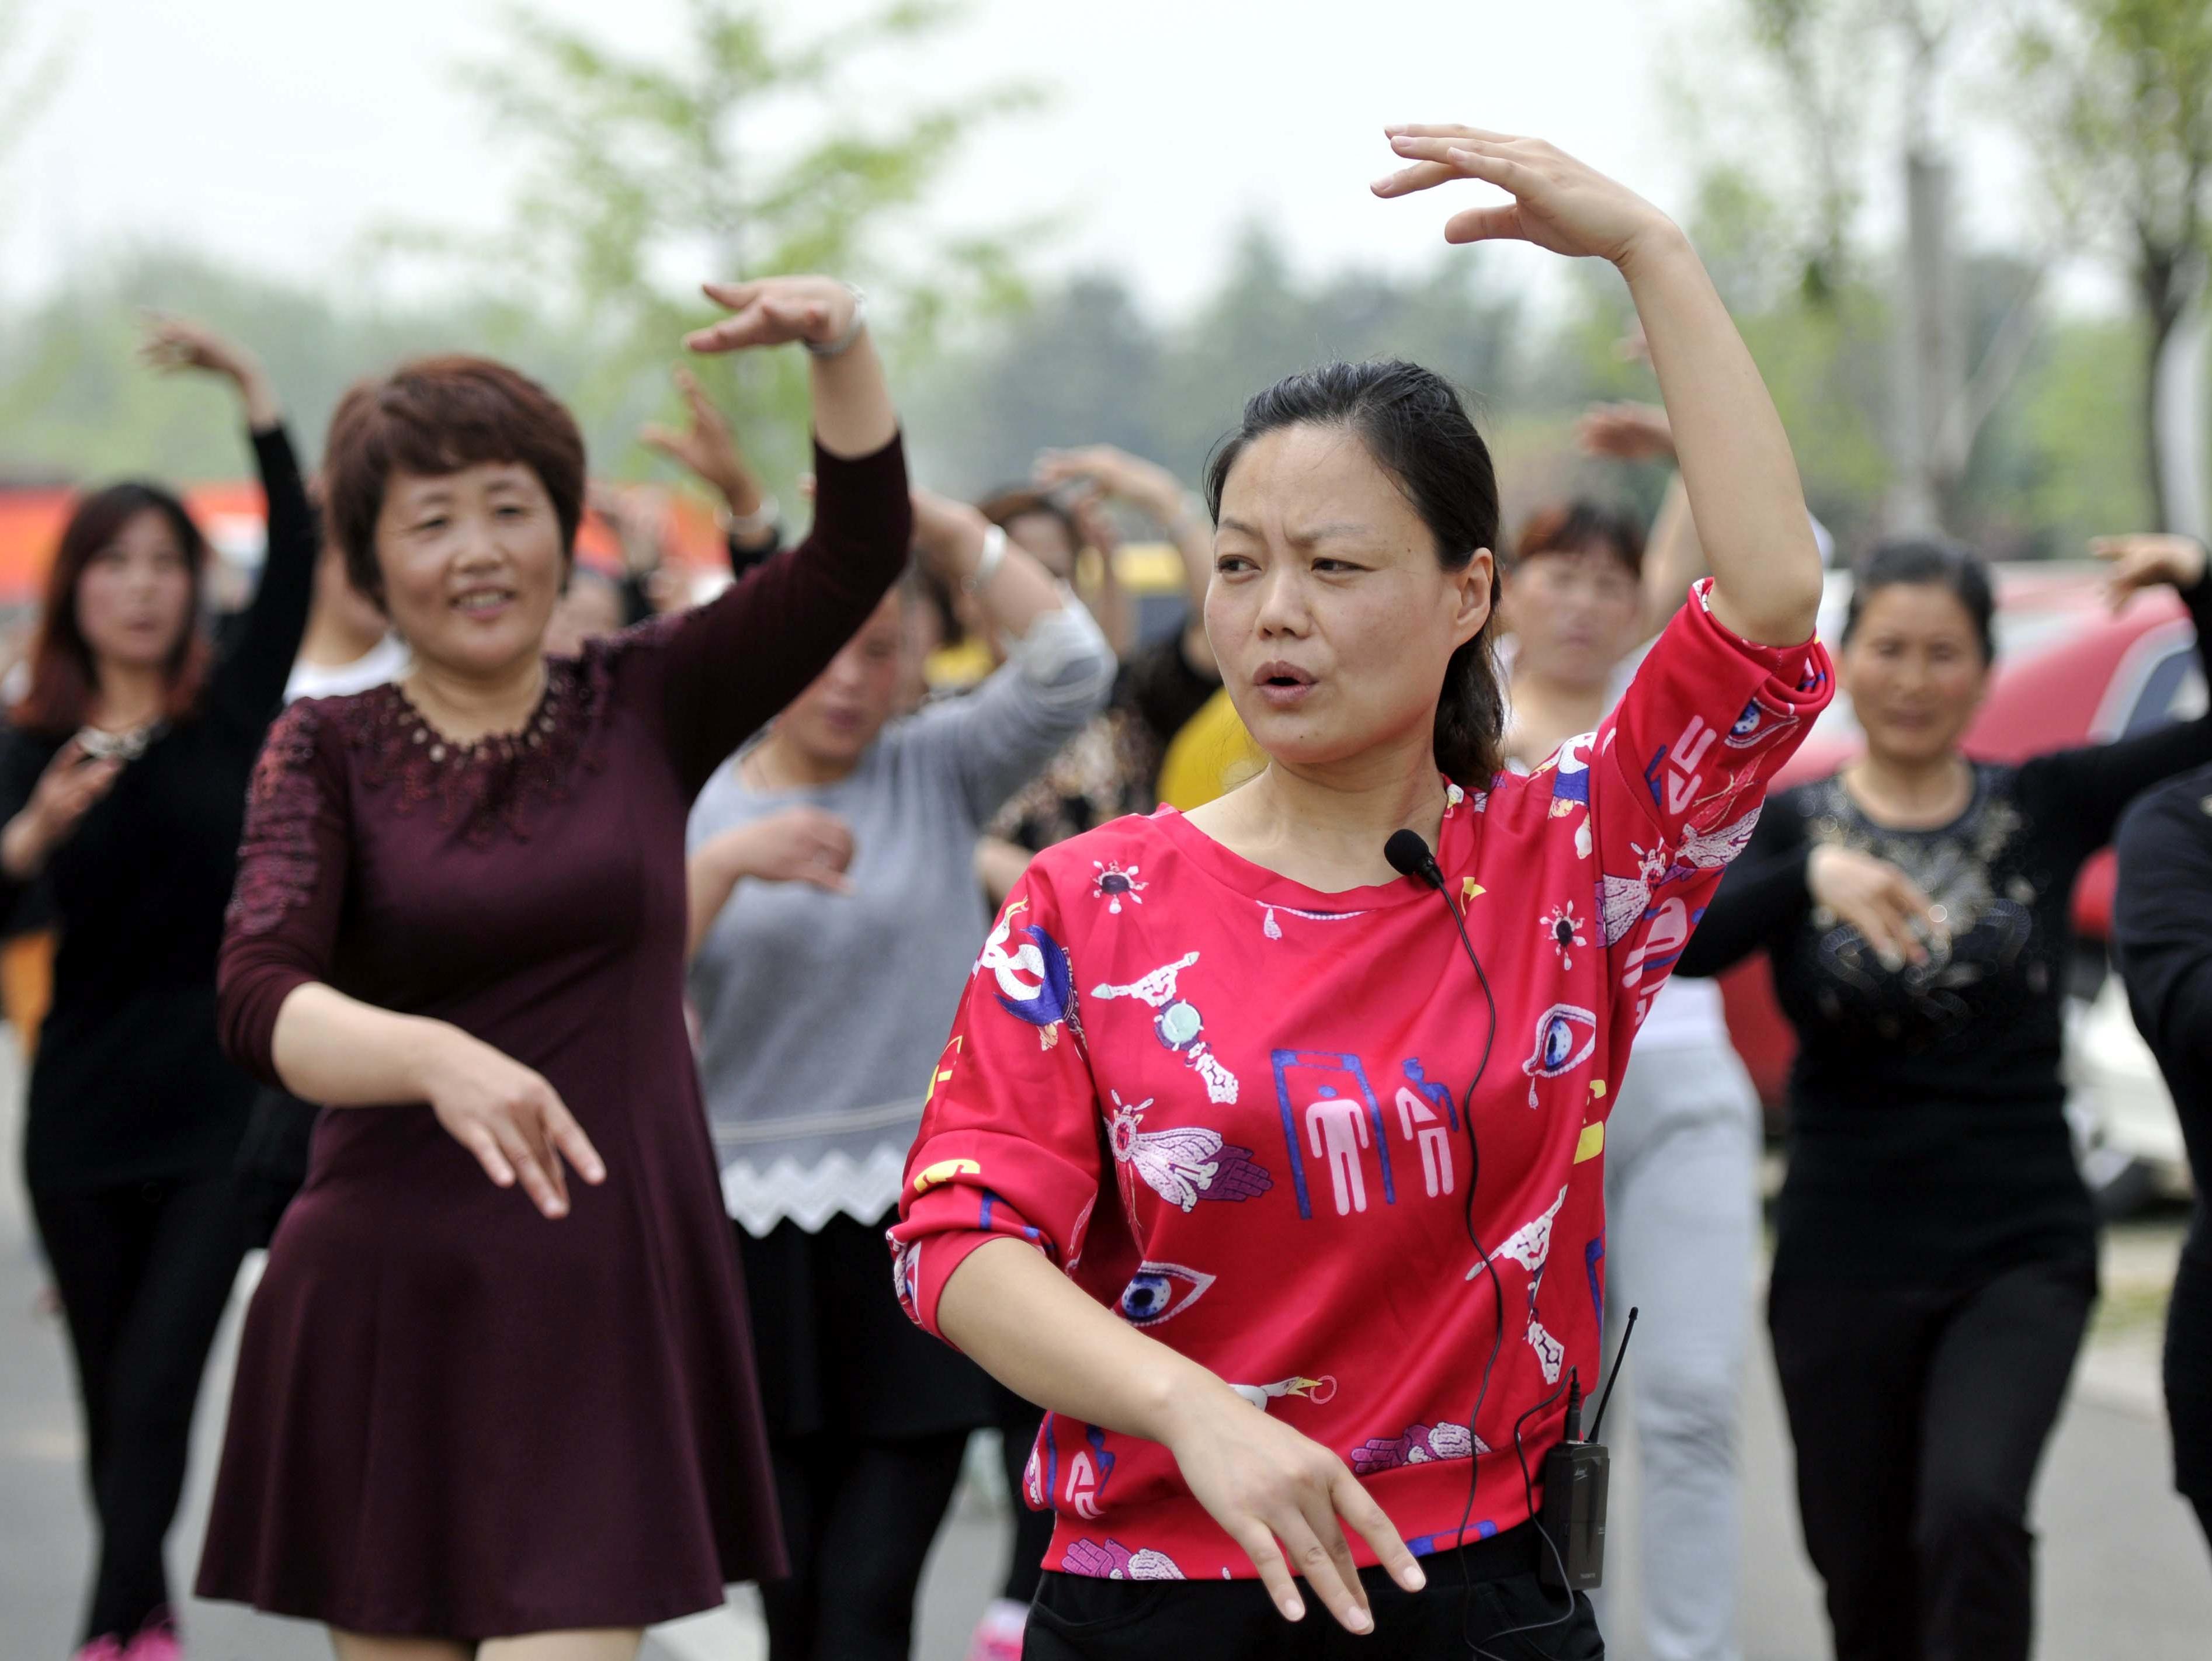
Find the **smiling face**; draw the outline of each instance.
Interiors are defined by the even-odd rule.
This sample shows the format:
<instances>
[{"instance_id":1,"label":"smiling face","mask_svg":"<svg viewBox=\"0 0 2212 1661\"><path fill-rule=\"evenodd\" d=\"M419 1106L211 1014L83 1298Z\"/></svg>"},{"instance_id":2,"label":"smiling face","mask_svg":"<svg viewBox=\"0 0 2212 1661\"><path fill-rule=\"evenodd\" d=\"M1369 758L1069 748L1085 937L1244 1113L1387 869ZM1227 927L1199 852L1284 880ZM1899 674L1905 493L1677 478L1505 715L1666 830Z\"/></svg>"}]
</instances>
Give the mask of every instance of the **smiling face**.
<instances>
[{"instance_id":1,"label":"smiling face","mask_svg":"<svg viewBox=\"0 0 2212 1661\"><path fill-rule=\"evenodd\" d=\"M374 533L386 609L417 659L471 678L491 677L542 652L548 625L559 598L568 561L563 536L551 500L536 473L520 462L483 463L439 476L395 473L387 484Z\"/></svg>"},{"instance_id":2,"label":"smiling face","mask_svg":"<svg viewBox=\"0 0 2212 1661\"><path fill-rule=\"evenodd\" d=\"M1640 594L1637 576L1611 548L1601 543L1574 550L1543 550L1522 557L1504 578L1500 620L1510 629L1517 643L1515 671L1556 685L1583 689L1600 688L1635 642Z\"/></svg>"},{"instance_id":3,"label":"smiling face","mask_svg":"<svg viewBox=\"0 0 2212 1661\"><path fill-rule=\"evenodd\" d=\"M1888 583L1867 595L1837 664L1839 685L1849 694L1872 755L1903 765L1927 764L1954 750L1983 700L1990 673L1972 615L1954 593L1942 583Z\"/></svg>"},{"instance_id":4,"label":"smiling face","mask_svg":"<svg viewBox=\"0 0 2212 1661\"><path fill-rule=\"evenodd\" d=\"M75 599L78 628L97 662L131 669L155 668L168 664L192 618L193 582L189 556L167 515L150 508L133 514L88 561L79 580Z\"/></svg>"},{"instance_id":5,"label":"smiling face","mask_svg":"<svg viewBox=\"0 0 2212 1661\"><path fill-rule=\"evenodd\" d=\"M902 587L895 587L829 665L776 718L778 739L792 744L812 766L824 772L841 773L854 766L901 705L907 682L908 639Z\"/></svg>"},{"instance_id":6,"label":"smiling face","mask_svg":"<svg viewBox=\"0 0 2212 1661\"><path fill-rule=\"evenodd\" d=\"M1205 608L1207 631L1234 706L1255 740L1276 761L1299 771L1328 769L1388 746L1429 744L1446 670L1454 651L1475 637L1488 614L1492 558L1483 549L1459 572L1443 569L1430 528L1358 437L1341 427L1304 424L1276 428L1255 439L1239 453L1223 485L1215 547L1216 564Z\"/></svg>"}]
</instances>

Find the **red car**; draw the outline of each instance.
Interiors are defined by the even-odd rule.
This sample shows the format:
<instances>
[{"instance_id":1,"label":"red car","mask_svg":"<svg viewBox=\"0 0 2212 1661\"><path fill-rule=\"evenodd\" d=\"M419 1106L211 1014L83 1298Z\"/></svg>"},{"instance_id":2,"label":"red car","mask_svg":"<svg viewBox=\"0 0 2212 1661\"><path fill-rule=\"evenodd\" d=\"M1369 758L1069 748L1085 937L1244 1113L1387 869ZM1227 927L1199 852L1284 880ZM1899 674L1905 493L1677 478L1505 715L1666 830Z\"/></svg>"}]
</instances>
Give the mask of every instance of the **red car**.
<instances>
[{"instance_id":1,"label":"red car","mask_svg":"<svg viewBox=\"0 0 2212 1661\"><path fill-rule=\"evenodd\" d=\"M2138 597L2115 619L2104 601L2100 568L2089 564L2032 563L1996 567L1998 660L1990 693L1964 743L1975 758L2012 762L2049 749L2113 738L2203 712L2208 695L2186 615L2178 598L2166 591ZM1773 1118L1782 1104L1796 1040L1775 1000L1763 955L1721 977L1732 1037ZM1777 789L1825 776L1858 753L1862 741L1847 700L1840 694L1777 779ZM2075 924L2084 944L2100 955L2109 925L2114 881L2113 855L2106 849L2085 866L2075 894ZM1821 610L1820 637L1837 650L1850 590L1848 573L1832 573Z\"/></svg>"}]
</instances>

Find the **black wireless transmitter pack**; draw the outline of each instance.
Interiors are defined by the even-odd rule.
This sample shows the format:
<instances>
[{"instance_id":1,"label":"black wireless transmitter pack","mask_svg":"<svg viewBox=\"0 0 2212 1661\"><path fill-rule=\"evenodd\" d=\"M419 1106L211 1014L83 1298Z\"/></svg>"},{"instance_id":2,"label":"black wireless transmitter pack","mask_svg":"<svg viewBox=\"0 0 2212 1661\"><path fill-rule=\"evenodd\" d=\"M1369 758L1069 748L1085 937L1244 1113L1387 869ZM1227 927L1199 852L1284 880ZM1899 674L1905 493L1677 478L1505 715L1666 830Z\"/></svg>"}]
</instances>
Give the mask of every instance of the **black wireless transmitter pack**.
<instances>
[{"instance_id":1,"label":"black wireless transmitter pack","mask_svg":"<svg viewBox=\"0 0 2212 1661\"><path fill-rule=\"evenodd\" d=\"M1553 1549L1541 1556L1540 1582L1550 1589L1578 1591L1596 1591L1602 1584L1609 1470L1609 1452L1597 1437L1638 1312L1632 1308L1587 1440L1581 1435L1581 1395L1578 1380L1571 1382L1564 1439L1547 1453L1542 1464L1543 1497L1539 1525Z\"/></svg>"}]
</instances>

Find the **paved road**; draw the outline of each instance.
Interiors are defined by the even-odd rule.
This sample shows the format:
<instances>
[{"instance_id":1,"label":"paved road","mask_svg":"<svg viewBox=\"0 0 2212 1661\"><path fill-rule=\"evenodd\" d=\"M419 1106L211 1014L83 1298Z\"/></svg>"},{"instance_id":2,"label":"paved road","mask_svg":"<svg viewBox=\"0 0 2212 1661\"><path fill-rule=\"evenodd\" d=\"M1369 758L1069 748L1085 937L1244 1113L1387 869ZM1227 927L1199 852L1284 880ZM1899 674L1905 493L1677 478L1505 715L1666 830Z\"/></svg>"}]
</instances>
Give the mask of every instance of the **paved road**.
<instances>
[{"instance_id":1,"label":"paved road","mask_svg":"<svg viewBox=\"0 0 2212 1661\"><path fill-rule=\"evenodd\" d=\"M2188 1512L2166 1488L2166 1438L2156 1412L2154 1364L2157 1280L2171 1264L2172 1227L2124 1235L2107 1253L2108 1312L2061 1425L2039 1494L2040 1655L2053 1658L2125 1655L2129 1661L2200 1661L2212 1648L2212 1561ZM61 1661L69 1652L89 1545L77 1464L80 1447L59 1324L34 1310L40 1282L12 1152L19 1145L13 1056L0 1050L0 1146L10 1151L0 1186L0 1655L7 1661ZM1743 1628L1746 1661L1814 1661L1826 1653L1817 1586L1802 1559L1789 1488L1789 1455L1770 1366L1761 1349L1747 1393ZM921 1661L961 1661L968 1630L1003 1568L1006 1534L1002 1503L981 1485L969 1487L937 1544L925 1583L917 1654ZM329 1654L316 1628L193 1603L184 1611L195 1661L320 1661ZM181 1585L194 1561L236 1331L234 1306L203 1401L186 1512L172 1541L172 1561ZM732 1610L655 1632L651 1661L757 1661L764 1653L757 1622L741 1596ZM1628 1547L1637 1491L1632 1444L1618 1450L1613 1492L1612 1652L1622 1661L1644 1661L1633 1634L1638 1580Z\"/></svg>"}]
</instances>

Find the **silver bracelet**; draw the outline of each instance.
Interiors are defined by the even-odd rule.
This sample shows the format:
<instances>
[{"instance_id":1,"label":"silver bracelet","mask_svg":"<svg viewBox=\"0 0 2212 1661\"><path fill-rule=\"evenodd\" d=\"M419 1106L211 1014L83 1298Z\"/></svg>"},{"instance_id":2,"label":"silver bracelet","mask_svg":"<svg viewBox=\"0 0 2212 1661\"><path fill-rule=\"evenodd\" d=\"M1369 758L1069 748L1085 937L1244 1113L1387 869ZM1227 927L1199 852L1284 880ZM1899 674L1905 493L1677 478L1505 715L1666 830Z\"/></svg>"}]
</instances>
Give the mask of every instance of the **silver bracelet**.
<instances>
[{"instance_id":1,"label":"silver bracelet","mask_svg":"<svg viewBox=\"0 0 2212 1661\"><path fill-rule=\"evenodd\" d=\"M853 346L866 324L866 297L865 292L856 286L848 283L844 284L854 300L854 313L848 328L835 340L824 343L804 342L807 352L818 358L833 358L842 355Z\"/></svg>"},{"instance_id":2,"label":"silver bracelet","mask_svg":"<svg viewBox=\"0 0 2212 1661\"><path fill-rule=\"evenodd\" d=\"M726 508L717 511L720 525L725 535L750 544L777 527L780 520L780 505L774 496L763 494L758 507L750 515L738 516Z\"/></svg>"},{"instance_id":3,"label":"silver bracelet","mask_svg":"<svg viewBox=\"0 0 2212 1661\"><path fill-rule=\"evenodd\" d=\"M985 531L982 549L973 572L960 580L963 591L971 597L978 596L996 573L1004 561L1007 549L1007 538L1003 528L991 524Z\"/></svg>"}]
</instances>

